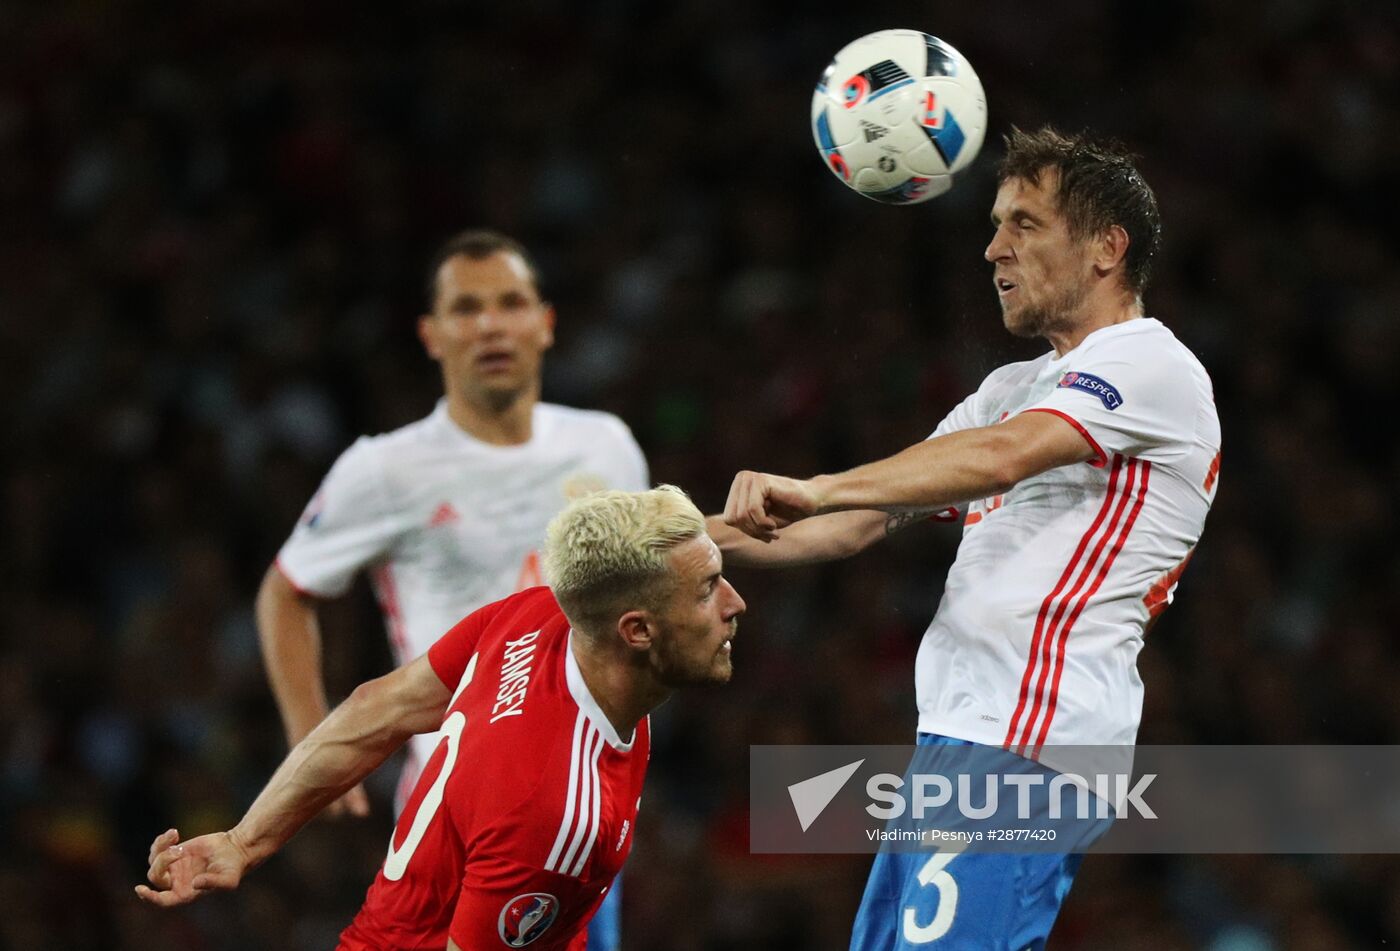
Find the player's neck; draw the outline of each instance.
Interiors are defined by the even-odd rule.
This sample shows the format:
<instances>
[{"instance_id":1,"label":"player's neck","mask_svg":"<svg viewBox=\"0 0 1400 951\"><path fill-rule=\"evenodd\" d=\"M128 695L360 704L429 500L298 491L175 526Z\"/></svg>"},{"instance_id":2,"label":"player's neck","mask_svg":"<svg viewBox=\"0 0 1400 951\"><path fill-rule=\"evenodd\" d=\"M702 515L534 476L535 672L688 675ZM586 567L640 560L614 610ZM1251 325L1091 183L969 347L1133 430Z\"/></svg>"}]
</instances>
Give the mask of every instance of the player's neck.
<instances>
[{"instance_id":1,"label":"player's neck","mask_svg":"<svg viewBox=\"0 0 1400 951\"><path fill-rule=\"evenodd\" d=\"M669 697L671 689L657 683L650 676L638 676L644 672L591 647L583 635L572 639L572 650L585 684L594 700L620 736L630 739L640 721Z\"/></svg>"},{"instance_id":2,"label":"player's neck","mask_svg":"<svg viewBox=\"0 0 1400 951\"><path fill-rule=\"evenodd\" d=\"M1071 327L1063 330L1050 331L1045 334L1047 341L1054 347L1057 356L1062 356L1079 346L1088 335L1100 329L1142 317L1141 301L1135 297L1119 297L1097 306L1091 301L1082 318Z\"/></svg>"},{"instance_id":3,"label":"player's neck","mask_svg":"<svg viewBox=\"0 0 1400 951\"><path fill-rule=\"evenodd\" d=\"M518 445L528 442L533 434L533 412L538 399L538 385L512 394L487 394L478 398L470 398L460 393L449 393L447 397L448 415L457 426L477 440L492 445Z\"/></svg>"}]
</instances>

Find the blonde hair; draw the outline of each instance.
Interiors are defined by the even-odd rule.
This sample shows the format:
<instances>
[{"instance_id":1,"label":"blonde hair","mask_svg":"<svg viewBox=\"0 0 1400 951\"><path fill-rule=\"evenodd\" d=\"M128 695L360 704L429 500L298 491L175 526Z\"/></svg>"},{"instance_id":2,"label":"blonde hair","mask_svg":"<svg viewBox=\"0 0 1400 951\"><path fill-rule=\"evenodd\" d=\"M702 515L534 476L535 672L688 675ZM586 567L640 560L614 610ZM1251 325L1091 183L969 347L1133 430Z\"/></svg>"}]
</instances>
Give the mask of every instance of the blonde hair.
<instances>
[{"instance_id":1,"label":"blonde hair","mask_svg":"<svg viewBox=\"0 0 1400 951\"><path fill-rule=\"evenodd\" d=\"M592 493L573 501L547 525L543 563L545 577L565 613L580 626L605 627L615 620L615 615L632 608L654 608L671 590L668 559L671 549L705 534L704 516L680 488L663 484L654 489L637 492L611 490Z\"/></svg>"}]
</instances>

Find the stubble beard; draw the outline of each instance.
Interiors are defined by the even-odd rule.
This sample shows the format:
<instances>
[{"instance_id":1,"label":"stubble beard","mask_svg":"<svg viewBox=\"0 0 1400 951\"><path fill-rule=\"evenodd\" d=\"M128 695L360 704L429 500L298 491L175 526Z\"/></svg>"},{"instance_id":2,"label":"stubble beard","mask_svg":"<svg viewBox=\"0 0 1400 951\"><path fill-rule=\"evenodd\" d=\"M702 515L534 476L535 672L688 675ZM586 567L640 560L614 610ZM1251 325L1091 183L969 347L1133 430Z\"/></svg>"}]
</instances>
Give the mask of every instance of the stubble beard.
<instances>
[{"instance_id":1,"label":"stubble beard","mask_svg":"<svg viewBox=\"0 0 1400 951\"><path fill-rule=\"evenodd\" d=\"M731 678L734 671L730 654L721 656L719 648L704 667L691 668L675 653L667 647L662 653L653 655L652 663L657 681L670 688L726 684ZM736 631L737 625L731 621L729 636L731 640Z\"/></svg>"},{"instance_id":2,"label":"stubble beard","mask_svg":"<svg viewBox=\"0 0 1400 951\"><path fill-rule=\"evenodd\" d=\"M1051 334L1068 332L1075 326L1075 317L1087 296L1087 288L1082 285L1076 285L1066 288L1054 297L1046 301L1026 305L1019 311L1002 311L1005 328L1017 338L1048 338Z\"/></svg>"}]
</instances>

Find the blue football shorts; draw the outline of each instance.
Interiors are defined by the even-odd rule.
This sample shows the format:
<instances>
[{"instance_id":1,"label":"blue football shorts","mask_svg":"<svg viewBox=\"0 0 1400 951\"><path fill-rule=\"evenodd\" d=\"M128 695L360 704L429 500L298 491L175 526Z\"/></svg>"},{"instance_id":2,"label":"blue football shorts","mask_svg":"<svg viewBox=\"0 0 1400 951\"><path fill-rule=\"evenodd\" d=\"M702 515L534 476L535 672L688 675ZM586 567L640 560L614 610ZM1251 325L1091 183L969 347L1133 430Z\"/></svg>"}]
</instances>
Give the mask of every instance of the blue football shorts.
<instances>
[{"instance_id":1,"label":"blue football shorts","mask_svg":"<svg viewBox=\"0 0 1400 951\"><path fill-rule=\"evenodd\" d=\"M1051 851L981 851L972 847L957 851L940 846L914 851L882 851L876 855L853 929L850 951L1040 951L1044 946L1084 855ZM1113 819L1076 819L1058 823L1061 841L1083 848L1106 832ZM977 746L1001 770L1044 773L1048 781L1054 772L1032 761L993 748ZM917 743L922 747L972 747L976 744L920 732ZM938 750L919 751L915 761L937 765ZM982 826L995 827L999 820L991 819Z\"/></svg>"}]
</instances>

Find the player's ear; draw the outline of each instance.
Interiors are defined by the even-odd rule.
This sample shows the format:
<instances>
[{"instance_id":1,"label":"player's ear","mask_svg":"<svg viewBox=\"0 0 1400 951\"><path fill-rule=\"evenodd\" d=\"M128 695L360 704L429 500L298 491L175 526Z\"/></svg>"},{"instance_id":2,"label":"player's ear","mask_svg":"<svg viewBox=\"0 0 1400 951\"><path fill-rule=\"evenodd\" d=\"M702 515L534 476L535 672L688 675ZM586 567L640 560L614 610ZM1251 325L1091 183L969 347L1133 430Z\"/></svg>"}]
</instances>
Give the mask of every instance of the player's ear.
<instances>
[{"instance_id":1,"label":"player's ear","mask_svg":"<svg viewBox=\"0 0 1400 951\"><path fill-rule=\"evenodd\" d=\"M641 651L649 650L655 640L655 629L647 612L640 610L633 610L622 614L617 623L617 630L625 645L631 649Z\"/></svg>"},{"instance_id":2,"label":"player's ear","mask_svg":"<svg viewBox=\"0 0 1400 951\"><path fill-rule=\"evenodd\" d=\"M554 331L556 323L556 313L552 304L545 302L542 304L544 321L543 319L542 345L546 349L551 348L554 343Z\"/></svg>"},{"instance_id":3,"label":"player's ear","mask_svg":"<svg viewBox=\"0 0 1400 951\"><path fill-rule=\"evenodd\" d=\"M1109 227L1095 240L1093 262L1096 272L1102 275L1106 275L1123 262L1131 240L1123 226L1115 224Z\"/></svg>"},{"instance_id":4,"label":"player's ear","mask_svg":"<svg viewBox=\"0 0 1400 951\"><path fill-rule=\"evenodd\" d=\"M417 325L417 332L427 354L430 358L436 361L441 359L441 352L436 337L437 324L432 315L424 314L419 317Z\"/></svg>"}]
</instances>

